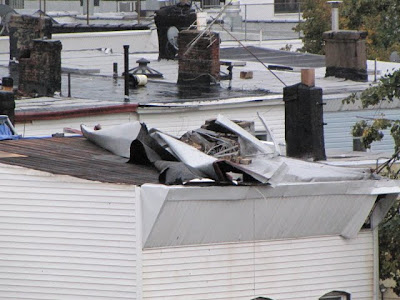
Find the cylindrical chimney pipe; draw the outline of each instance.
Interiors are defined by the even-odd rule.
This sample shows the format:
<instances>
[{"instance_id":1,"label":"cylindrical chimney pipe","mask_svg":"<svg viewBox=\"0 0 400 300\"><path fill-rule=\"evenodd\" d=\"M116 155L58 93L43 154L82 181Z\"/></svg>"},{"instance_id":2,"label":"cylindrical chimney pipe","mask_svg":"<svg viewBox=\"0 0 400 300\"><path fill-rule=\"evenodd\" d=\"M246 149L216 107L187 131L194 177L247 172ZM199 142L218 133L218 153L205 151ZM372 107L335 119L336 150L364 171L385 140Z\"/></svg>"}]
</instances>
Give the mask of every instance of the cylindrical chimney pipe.
<instances>
[{"instance_id":1,"label":"cylindrical chimney pipe","mask_svg":"<svg viewBox=\"0 0 400 300\"><path fill-rule=\"evenodd\" d=\"M125 93L124 100L125 102L129 102L129 45L123 45L124 51L124 75Z\"/></svg>"},{"instance_id":2,"label":"cylindrical chimney pipe","mask_svg":"<svg viewBox=\"0 0 400 300\"><path fill-rule=\"evenodd\" d=\"M343 2L341 1L328 1L329 5L330 3L332 7L332 12L331 16L332 20L332 31L338 31L339 29L339 5Z\"/></svg>"}]
</instances>

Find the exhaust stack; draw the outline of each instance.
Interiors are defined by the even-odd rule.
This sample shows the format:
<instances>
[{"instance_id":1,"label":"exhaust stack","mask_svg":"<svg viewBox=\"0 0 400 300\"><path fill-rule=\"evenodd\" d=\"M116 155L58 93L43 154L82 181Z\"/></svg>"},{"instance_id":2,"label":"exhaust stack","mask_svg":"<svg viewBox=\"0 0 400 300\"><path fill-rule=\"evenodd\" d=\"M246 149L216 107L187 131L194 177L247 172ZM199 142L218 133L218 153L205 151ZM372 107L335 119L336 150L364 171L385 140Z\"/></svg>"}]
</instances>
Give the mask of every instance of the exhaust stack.
<instances>
[{"instance_id":1,"label":"exhaust stack","mask_svg":"<svg viewBox=\"0 0 400 300\"><path fill-rule=\"evenodd\" d=\"M329 5L330 3L332 7L332 12L331 19L332 17L331 23L332 21L332 31L338 31L339 29L339 5L344 1L328 1Z\"/></svg>"}]
</instances>

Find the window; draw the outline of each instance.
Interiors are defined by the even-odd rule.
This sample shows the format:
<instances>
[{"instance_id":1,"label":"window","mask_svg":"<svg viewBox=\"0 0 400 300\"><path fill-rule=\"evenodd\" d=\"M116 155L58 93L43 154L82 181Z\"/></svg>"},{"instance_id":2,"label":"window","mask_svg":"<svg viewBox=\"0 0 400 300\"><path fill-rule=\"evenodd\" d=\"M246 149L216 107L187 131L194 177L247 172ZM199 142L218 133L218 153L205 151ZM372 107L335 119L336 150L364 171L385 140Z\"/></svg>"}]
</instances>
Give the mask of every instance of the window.
<instances>
[{"instance_id":1,"label":"window","mask_svg":"<svg viewBox=\"0 0 400 300\"><path fill-rule=\"evenodd\" d=\"M298 13L301 8L301 0L276 0L274 1L275 9L275 13Z\"/></svg>"},{"instance_id":2,"label":"window","mask_svg":"<svg viewBox=\"0 0 400 300\"><path fill-rule=\"evenodd\" d=\"M332 291L322 296L319 300L351 300L351 296L349 293L341 291Z\"/></svg>"}]
</instances>

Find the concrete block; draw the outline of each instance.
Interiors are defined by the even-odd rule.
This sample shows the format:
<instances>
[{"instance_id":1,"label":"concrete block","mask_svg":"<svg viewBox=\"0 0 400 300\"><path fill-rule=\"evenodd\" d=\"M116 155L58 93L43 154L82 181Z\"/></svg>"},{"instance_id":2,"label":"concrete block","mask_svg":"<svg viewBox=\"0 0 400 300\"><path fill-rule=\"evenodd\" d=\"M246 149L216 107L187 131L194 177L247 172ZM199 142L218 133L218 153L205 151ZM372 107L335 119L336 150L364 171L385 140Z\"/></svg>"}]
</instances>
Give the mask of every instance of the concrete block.
<instances>
[{"instance_id":1,"label":"concrete block","mask_svg":"<svg viewBox=\"0 0 400 300\"><path fill-rule=\"evenodd\" d=\"M241 71L240 74L240 78L243 79L252 79L253 77L253 71Z\"/></svg>"}]
</instances>

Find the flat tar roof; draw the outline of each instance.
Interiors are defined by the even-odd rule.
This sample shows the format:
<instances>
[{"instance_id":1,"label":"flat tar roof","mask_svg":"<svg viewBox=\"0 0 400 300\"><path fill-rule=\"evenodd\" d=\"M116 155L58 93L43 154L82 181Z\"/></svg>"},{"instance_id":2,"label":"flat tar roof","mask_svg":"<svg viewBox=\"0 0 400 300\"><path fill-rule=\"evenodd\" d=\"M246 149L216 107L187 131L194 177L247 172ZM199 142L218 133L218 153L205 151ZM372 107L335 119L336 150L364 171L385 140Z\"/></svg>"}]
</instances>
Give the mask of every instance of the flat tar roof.
<instances>
[{"instance_id":1,"label":"flat tar roof","mask_svg":"<svg viewBox=\"0 0 400 300\"><path fill-rule=\"evenodd\" d=\"M61 175L68 175L84 179L109 183L116 183L136 185L141 185L145 183L158 183L158 171L152 167L146 166L140 166L128 163L127 160L113 154L99 147L82 137L64 137L62 138L26 139L14 140L6 140L0 142L0 163L14 165Z\"/></svg>"}]
</instances>

